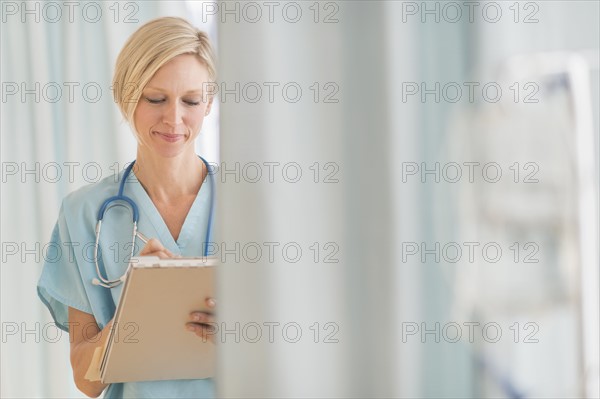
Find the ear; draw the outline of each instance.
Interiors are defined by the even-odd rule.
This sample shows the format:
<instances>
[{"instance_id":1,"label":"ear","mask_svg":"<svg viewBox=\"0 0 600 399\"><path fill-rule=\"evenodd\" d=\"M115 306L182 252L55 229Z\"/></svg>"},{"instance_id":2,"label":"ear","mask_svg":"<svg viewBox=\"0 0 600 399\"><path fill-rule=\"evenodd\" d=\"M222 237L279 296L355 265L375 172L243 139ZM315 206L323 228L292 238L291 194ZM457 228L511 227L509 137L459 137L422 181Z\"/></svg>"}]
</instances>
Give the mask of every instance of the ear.
<instances>
[{"instance_id":1,"label":"ear","mask_svg":"<svg viewBox=\"0 0 600 399\"><path fill-rule=\"evenodd\" d=\"M208 103L205 112L205 116L207 116L210 112L211 110L214 97L215 96L211 95L208 100Z\"/></svg>"}]
</instances>

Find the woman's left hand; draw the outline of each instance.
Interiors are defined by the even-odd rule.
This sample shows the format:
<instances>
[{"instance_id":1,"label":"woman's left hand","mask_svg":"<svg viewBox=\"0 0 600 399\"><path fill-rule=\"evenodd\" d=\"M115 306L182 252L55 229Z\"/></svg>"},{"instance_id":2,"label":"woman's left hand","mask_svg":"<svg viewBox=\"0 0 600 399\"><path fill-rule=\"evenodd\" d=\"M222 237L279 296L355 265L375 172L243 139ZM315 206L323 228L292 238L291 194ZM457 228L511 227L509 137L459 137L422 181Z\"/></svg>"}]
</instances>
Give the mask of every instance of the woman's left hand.
<instances>
[{"instance_id":1,"label":"woman's left hand","mask_svg":"<svg viewBox=\"0 0 600 399\"><path fill-rule=\"evenodd\" d=\"M214 343L216 342L215 336L218 332L218 328L214 314L214 309L216 305L216 302L214 298L206 298L205 302L210 311L195 311L190 313L189 320L185 327L190 331L194 332L195 334L203 339L203 343L209 340Z\"/></svg>"}]
</instances>

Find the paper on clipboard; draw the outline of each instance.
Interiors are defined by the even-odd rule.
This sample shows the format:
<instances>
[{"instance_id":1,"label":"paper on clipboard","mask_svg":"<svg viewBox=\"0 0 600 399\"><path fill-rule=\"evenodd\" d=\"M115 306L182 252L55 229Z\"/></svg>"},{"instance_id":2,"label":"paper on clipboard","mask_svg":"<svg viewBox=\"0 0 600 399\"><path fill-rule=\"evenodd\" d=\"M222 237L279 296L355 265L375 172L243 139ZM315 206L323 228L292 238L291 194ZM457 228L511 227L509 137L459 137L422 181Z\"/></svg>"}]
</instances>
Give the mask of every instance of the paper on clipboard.
<instances>
[{"instance_id":1,"label":"paper on clipboard","mask_svg":"<svg viewBox=\"0 0 600 399\"><path fill-rule=\"evenodd\" d=\"M157 257L133 257L131 261L110 334L101 354L94 354L94 358L86 376L98 378L104 383L181 379L197 379L213 377L215 364L215 345L186 330L184 325L189 321L189 312L207 310L205 299L213 296L214 267L217 263L216 258L182 258L162 260Z\"/></svg>"}]
</instances>

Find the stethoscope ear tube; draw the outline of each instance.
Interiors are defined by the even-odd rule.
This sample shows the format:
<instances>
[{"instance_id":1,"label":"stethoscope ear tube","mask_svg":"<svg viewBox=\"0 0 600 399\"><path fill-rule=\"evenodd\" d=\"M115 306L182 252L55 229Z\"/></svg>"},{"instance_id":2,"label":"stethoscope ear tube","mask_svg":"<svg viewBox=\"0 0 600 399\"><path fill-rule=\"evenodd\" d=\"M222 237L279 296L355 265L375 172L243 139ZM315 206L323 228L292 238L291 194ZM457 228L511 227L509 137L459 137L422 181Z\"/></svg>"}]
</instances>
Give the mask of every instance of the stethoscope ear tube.
<instances>
[{"instance_id":1,"label":"stethoscope ear tube","mask_svg":"<svg viewBox=\"0 0 600 399\"><path fill-rule=\"evenodd\" d=\"M211 190L210 207L208 219L208 224L204 246L203 253L204 257L208 257L209 245L207 245L211 242L212 236L211 238L213 218L215 213L215 194L216 188L215 183L215 179L207 162L202 158L205 163L207 167L207 171L211 184Z\"/></svg>"},{"instance_id":2,"label":"stethoscope ear tube","mask_svg":"<svg viewBox=\"0 0 600 399\"><path fill-rule=\"evenodd\" d=\"M128 203L132 209L132 213L133 223L137 223L139 219L139 213L138 208L134 201L130 198L126 196L122 195L118 195L109 198L105 201L104 201L99 210L97 217L97 221L102 221L105 213L107 209L111 206L113 202L119 201L123 201Z\"/></svg>"},{"instance_id":3,"label":"stethoscope ear tube","mask_svg":"<svg viewBox=\"0 0 600 399\"><path fill-rule=\"evenodd\" d=\"M100 270L98 259L99 241L101 230L102 221L101 219L97 221L96 229L96 233L94 251L94 261L98 278L92 279L92 284L101 286L107 288L113 288L115 287L124 281L126 274L122 275L119 279L113 280L109 280L103 276ZM133 256L134 252L134 246L135 238L137 234L137 222L134 222L132 235L133 239L131 248L130 260Z\"/></svg>"}]
</instances>

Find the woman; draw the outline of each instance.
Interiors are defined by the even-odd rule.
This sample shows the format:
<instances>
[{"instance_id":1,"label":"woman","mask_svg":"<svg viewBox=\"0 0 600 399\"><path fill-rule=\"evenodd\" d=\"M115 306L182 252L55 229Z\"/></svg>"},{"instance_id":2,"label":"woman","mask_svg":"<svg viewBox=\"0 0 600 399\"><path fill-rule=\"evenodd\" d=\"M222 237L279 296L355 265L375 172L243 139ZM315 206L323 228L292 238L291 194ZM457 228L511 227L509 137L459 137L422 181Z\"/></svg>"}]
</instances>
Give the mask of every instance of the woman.
<instances>
[{"instance_id":1,"label":"woman","mask_svg":"<svg viewBox=\"0 0 600 399\"><path fill-rule=\"evenodd\" d=\"M124 117L132 127L138 142L136 162L124 185L124 193L136 203L139 209L138 230L148 237L154 237L138 252L140 241L136 242L133 254L166 257L202 255L210 214L211 186L206 163L194 153L194 143L211 108L212 98L206 91L208 84L215 81L215 60L207 35L180 18L166 17L151 21L139 28L128 40L117 59L113 83L113 95ZM49 309L57 325L70 333L70 356L76 385L86 395L97 398L107 386L84 378L96 348L104 343L109 331L123 284L110 288L98 283L99 275L106 280L117 280L124 274L131 251L131 209L120 206L111 207L104 216L99 244L99 257L94 258L95 229L99 208L106 199L117 194L124 171L117 176L112 176L73 192L64 199L51 241L62 253L55 262L46 262L38 284L38 294ZM158 381L112 384L107 388L106 397L210 397L215 395L212 379L198 380ZM209 323L213 323L213 315L193 311L187 324L180 326L203 338L211 338ZM214 300L207 298L207 306L214 308ZM96 258L100 273L96 269Z\"/></svg>"}]
</instances>

